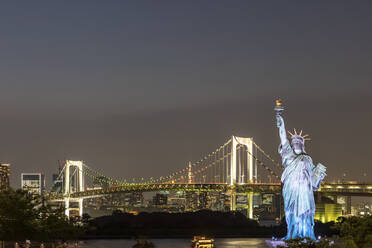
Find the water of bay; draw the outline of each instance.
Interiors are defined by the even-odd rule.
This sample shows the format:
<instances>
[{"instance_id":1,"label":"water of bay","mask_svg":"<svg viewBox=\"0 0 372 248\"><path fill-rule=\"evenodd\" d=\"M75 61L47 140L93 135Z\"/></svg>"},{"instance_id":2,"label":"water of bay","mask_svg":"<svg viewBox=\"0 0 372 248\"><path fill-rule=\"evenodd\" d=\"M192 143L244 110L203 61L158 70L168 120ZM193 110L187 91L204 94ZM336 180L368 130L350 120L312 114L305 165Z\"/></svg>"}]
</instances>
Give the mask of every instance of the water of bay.
<instances>
[{"instance_id":1,"label":"water of bay","mask_svg":"<svg viewBox=\"0 0 372 248\"><path fill-rule=\"evenodd\" d=\"M215 244L217 248L265 248L269 247L265 244L265 239L255 238L227 238L225 239L215 239ZM83 241L78 247L85 248L131 248L135 244L135 240L115 239L113 240L91 240ZM156 248L190 248L190 239L148 239L155 244Z\"/></svg>"}]
</instances>

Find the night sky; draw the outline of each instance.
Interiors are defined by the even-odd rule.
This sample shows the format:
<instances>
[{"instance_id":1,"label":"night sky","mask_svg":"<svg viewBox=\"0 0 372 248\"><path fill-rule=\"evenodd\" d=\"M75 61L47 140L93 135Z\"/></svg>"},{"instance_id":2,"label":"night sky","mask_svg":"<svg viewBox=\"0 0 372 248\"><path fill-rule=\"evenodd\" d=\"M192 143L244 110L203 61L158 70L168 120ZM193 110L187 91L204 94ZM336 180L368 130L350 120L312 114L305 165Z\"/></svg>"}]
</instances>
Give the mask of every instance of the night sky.
<instances>
[{"instance_id":1,"label":"night sky","mask_svg":"<svg viewBox=\"0 0 372 248\"><path fill-rule=\"evenodd\" d=\"M286 107L284 115L287 129L301 128L313 138L306 146L315 163L320 162L328 167L328 180L339 178L346 172L348 179L372 180L371 148L372 106L372 1L366 1L110 1L91 1L1 1L0 9L0 160L12 164L11 186L20 187L20 172L44 172L50 184L51 174L57 170L58 160L68 159L83 160L90 166L116 178L163 176L185 167L188 161L194 161L213 151L232 135L251 137L263 148L278 159L277 148L279 142L273 109L275 98L282 97Z\"/></svg>"}]
</instances>

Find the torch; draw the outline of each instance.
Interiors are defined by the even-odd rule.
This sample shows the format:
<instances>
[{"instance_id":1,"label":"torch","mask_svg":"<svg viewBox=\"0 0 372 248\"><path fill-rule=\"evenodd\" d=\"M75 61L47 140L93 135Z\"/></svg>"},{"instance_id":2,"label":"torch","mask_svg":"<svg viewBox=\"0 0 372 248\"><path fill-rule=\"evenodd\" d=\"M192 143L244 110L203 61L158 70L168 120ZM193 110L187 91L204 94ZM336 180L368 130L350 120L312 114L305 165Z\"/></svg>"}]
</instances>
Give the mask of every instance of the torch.
<instances>
[{"instance_id":1,"label":"torch","mask_svg":"<svg viewBox=\"0 0 372 248\"><path fill-rule=\"evenodd\" d=\"M274 111L276 112L276 115L281 115L284 110L284 108L283 103L281 99L277 99L275 103Z\"/></svg>"}]
</instances>

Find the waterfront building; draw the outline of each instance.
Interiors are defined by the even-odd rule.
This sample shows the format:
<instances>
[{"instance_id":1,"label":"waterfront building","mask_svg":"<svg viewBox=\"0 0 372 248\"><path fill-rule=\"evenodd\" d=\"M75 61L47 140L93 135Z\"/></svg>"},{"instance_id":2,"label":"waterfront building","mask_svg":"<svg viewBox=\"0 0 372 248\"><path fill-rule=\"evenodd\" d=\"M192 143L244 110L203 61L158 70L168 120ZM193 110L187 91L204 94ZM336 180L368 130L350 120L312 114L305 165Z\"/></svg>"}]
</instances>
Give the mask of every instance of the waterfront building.
<instances>
[{"instance_id":1,"label":"waterfront building","mask_svg":"<svg viewBox=\"0 0 372 248\"><path fill-rule=\"evenodd\" d=\"M351 213L351 196L335 196L336 200L336 203L340 204L342 207L342 211L343 215L350 215Z\"/></svg>"},{"instance_id":2,"label":"waterfront building","mask_svg":"<svg viewBox=\"0 0 372 248\"><path fill-rule=\"evenodd\" d=\"M360 202L351 207L352 209L352 215L357 216L368 216L372 215L372 207L369 202Z\"/></svg>"},{"instance_id":3,"label":"waterfront building","mask_svg":"<svg viewBox=\"0 0 372 248\"><path fill-rule=\"evenodd\" d=\"M280 219L283 215L282 201L280 200L282 199L280 194L276 194L254 193L252 198L253 214L253 218L259 220L261 221L259 222L266 221L275 221ZM249 206L249 202L247 200L247 207ZM247 215L248 217L248 212Z\"/></svg>"},{"instance_id":4,"label":"waterfront building","mask_svg":"<svg viewBox=\"0 0 372 248\"><path fill-rule=\"evenodd\" d=\"M22 173L21 176L21 187L22 189L27 191L32 194L36 194L41 195L44 193L45 187L45 178L43 174L41 173Z\"/></svg>"},{"instance_id":5,"label":"waterfront building","mask_svg":"<svg viewBox=\"0 0 372 248\"><path fill-rule=\"evenodd\" d=\"M198 209L206 209L207 207L207 205L209 201L208 192L198 192Z\"/></svg>"},{"instance_id":6,"label":"waterfront building","mask_svg":"<svg viewBox=\"0 0 372 248\"><path fill-rule=\"evenodd\" d=\"M223 192L208 192L208 204L207 208L214 211L223 211L224 207L224 203L225 195Z\"/></svg>"},{"instance_id":7,"label":"waterfront building","mask_svg":"<svg viewBox=\"0 0 372 248\"><path fill-rule=\"evenodd\" d=\"M197 209L198 203L198 197L197 192L191 191L187 191L186 194L186 203L185 210L188 211L195 211Z\"/></svg>"},{"instance_id":8,"label":"waterfront building","mask_svg":"<svg viewBox=\"0 0 372 248\"><path fill-rule=\"evenodd\" d=\"M246 216L248 216L249 203L248 198L248 194L237 194L235 200L236 207L236 211L240 212Z\"/></svg>"},{"instance_id":9,"label":"waterfront building","mask_svg":"<svg viewBox=\"0 0 372 248\"><path fill-rule=\"evenodd\" d=\"M167 205L168 197L166 194L162 194L158 193L153 197L153 206L160 207L165 206Z\"/></svg>"},{"instance_id":10,"label":"waterfront building","mask_svg":"<svg viewBox=\"0 0 372 248\"><path fill-rule=\"evenodd\" d=\"M252 199L253 208L259 208L260 205L262 205L262 198L260 193L254 193Z\"/></svg>"},{"instance_id":11,"label":"waterfront building","mask_svg":"<svg viewBox=\"0 0 372 248\"><path fill-rule=\"evenodd\" d=\"M342 203L341 198L336 196L324 196L318 195L317 199L316 200L316 209L314 219L320 221L324 223L337 220L337 218L344 215L343 208L342 204L339 203L340 201Z\"/></svg>"},{"instance_id":12,"label":"waterfront building","mask_svg":"<svg viewBox=\"0 0 372 248\"><path fill-rule=\"evenodd\" d=\"M121 192L121 193L108 194L100 197L87 199L84 200L84 208L95 211L95 217L98 212L96 210L103 212L107 211L111 212L115 210L119 210L124 212L135 211L139 209L144 207L144 198L142 192L137 192L125 193Z\"/></svg>"},{"instance_id":13,"label":"waterfront building","mask_svg":"<svg viewBox=\"0 0 372 248\"><path fill-rule=\"evenodd\" d=\"M342 216L342 208L340 204L334 203L317 203L316 205L316 209L314 219L317 220L318 220L324 223L334 221L336 221L338 217Z\"/></svg>"},{"instance_id":14,"label":"waterfront building","mask_svg":"<svg viewBox=\"0 0 372 248\"><path fill-rule=\"evenodd\" d=\"M0 163L0 190L7 190L9 188L10 180L10 164Z\"/></svg>"},{"instance_id":15,"label":"waterfront building","mask_svg":"<svg viewBox=\"0 0 372 248\"><path fill-rule=\"evenodd\" d=\"M134 192L129 194L130 200L129 204L136 207L142 207L144 203L144 197L142 192Z\"/></svg>"},{"instance_id":16,"label":"waterfront building","mask_svg":"<svg viewBox=\"0 0 372 248\"><path fill-rule=\"evenodd\" d=\"M167 204L170 208L171 209L176 212L183 212L185 209L186 202L185 193L181 191L182 192L178 192L172 193L168 196L167 203Z\"/></svg>"}]
</instances>

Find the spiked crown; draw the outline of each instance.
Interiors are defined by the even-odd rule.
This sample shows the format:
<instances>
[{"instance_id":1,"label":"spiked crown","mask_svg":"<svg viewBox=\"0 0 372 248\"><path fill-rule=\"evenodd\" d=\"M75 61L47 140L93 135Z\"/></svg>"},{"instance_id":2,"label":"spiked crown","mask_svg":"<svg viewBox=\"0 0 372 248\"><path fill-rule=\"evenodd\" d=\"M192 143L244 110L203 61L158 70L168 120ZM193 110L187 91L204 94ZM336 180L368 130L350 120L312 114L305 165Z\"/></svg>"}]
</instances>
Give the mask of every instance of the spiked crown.
<instances>
[{"instance_id":1,"label":"spiked crown","mask_svg":"<svg viewBox=\"0 0 372 248\"><path fill-rule=\"evenodd\" d=\"M291 136L291 140L300 140L303 144L305 141L312 140L310 139L308 134L304 135L302 135L303 131L301 130L298 134L295 128L294 130L294 133L291 133L289 130L288 132Z\"/></svg>"}]
</instances>

